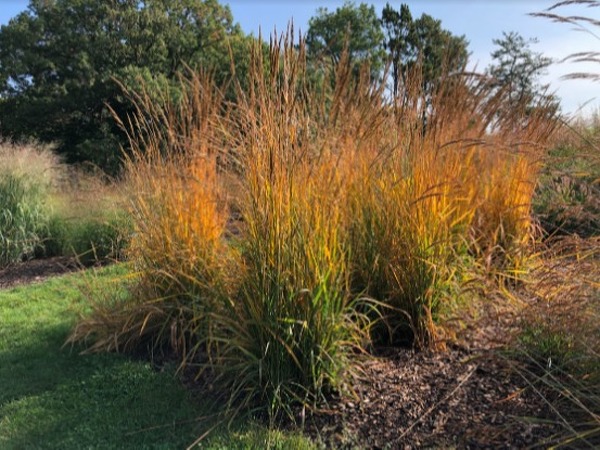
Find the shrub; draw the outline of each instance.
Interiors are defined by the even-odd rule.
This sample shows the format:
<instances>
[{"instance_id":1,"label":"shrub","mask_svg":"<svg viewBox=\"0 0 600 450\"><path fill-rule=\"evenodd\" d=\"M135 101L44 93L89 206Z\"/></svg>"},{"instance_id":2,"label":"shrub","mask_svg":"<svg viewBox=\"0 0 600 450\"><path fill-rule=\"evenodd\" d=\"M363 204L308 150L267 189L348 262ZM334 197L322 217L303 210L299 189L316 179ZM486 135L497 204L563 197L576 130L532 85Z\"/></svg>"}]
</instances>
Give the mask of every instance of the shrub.
<instances>
[{"instance_id":1,"label":"shrub","mask_svg":"<svg viewBox=\"0 0 600 450\"><path fill-rule=\"evenodd\" d=\"M123 212L117 212L98 214L98 217L85 217L71 218L56 214L52 215L48 223L47 236L43 242L43 254L48 257L57 256L72 256L85 266L110 260L119 260L124 259L130 233L130 225L128 216Z\"/></svg>"}]
</instances>

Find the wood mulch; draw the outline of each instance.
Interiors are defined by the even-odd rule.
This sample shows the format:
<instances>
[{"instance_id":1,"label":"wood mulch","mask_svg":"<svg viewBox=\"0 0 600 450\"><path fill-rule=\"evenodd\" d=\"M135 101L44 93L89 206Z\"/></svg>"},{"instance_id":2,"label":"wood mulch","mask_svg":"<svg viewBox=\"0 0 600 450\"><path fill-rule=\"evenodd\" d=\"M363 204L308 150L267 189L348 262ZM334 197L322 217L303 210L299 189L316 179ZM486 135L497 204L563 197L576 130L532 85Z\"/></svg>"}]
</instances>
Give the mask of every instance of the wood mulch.
<instances>
[{"instance_id":1,"label":"wood mulch","mask_svg":"<svg viewBox=\"0 0 600 450\"><path fill-rule=\"evenodd\" d=\"M365 374L354 386L358 398L333 399L325 412L313 416L306 421L305 429L308 434L323 441L328 448L404 449L417 448L457 448L464 449L497 448L546 448L560 429L554 421L543 422L538 419L553 419L545 400L527 388L527 384L514 368L514 363L504 359L492 351L467 351L458 347L439 353L417 352L407 349L389 349L366 364Z\"/></svg>"},{"instance_id":2,"label":"wood mulch","mask_svg":"<svg viewBox=\"0 0 600 450\"><path fill-rule=\"evenodd\" d=\"M0 269L0 289L10 288L15 286L40 282L45 280L51 277L79 270L81 269L81 265L73 258L65 257L57 257L53 258L32 260L17 264L11 265L5 268Z\"/></svg>"}]
</instances>

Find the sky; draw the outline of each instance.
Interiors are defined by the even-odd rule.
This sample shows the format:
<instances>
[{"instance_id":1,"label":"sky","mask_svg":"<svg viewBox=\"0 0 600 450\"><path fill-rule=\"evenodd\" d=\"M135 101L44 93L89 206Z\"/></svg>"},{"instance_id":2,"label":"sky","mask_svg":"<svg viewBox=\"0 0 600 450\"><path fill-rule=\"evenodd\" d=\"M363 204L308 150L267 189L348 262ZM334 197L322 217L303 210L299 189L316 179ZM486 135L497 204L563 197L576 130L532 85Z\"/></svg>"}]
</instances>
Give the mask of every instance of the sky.
<instances>
[{"instance_id":1,"label":"sky","mask_svg":"<svg viewBox=\"0 0 600 450\"><path fill-rule=\"evenodd\" d=\"M538 43L531 48L558 61L575 52L600 50L600 37L574 30L570 25L553 23L545 19L530 17L528 13L544 11L558 0L362 0L375 5L378 15L388 1L397 10L401 3L407 3L414 18L426 13L442 21L442 26L457 35L465 35L468 41L472 67L482 70L491 62L490 54L494 48L493 39L501 38L503 32L516 31L526 38L538 38ZM344 0L221 0L221 3L229 5L235 21L239 23L244 31L256 35L261 31L263 36L269 36L275 29L279 33L285 30L289 21L293 19L295 29L303 33L307 30L309 20L320 6L332 11L343 4ZM564 113L588 115L600 111L600 83L578 80L561 80L562 76L575 71L600 72L600 64L582 64L562 63L551 66L542 82L550 84L550 89L561 98ZM12 17L27 9L28 0L0 0L0 25L6 25ZM581 5L557 9L560 14L580 15L600 20L600 8L587 8Z\"/></svg>"}]
</instances>

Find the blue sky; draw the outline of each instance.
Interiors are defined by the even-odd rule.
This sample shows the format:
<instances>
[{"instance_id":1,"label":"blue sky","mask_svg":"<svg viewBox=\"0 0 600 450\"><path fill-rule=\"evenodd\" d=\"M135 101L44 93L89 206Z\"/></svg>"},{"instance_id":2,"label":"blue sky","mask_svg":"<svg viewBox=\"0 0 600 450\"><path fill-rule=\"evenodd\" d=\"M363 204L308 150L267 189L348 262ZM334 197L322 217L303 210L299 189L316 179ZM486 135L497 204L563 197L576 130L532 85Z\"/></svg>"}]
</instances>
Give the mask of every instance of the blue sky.
<instances>
[{"instance_id":1,"label":"blue sky","mask_svg":"<svg viewBox=\"0 0 600 450\"><path fill-rule=\"evenodd\" d=\"M546 20L530 17L528 13L541 11L553 4L553 0L363 0L376 6L378 14L387 2L399 10L400 3L407 3L414 17L424 12L442 20L442 25L455 34L466 36L470 43L469 47L472 64L483 70L490 62L489 54L493 49L492 39L501 37L503 31L517 31L527 38L536 37L540 42L533 49L558 60L574 52L596 50L600 49L600 40L588 34L575 31L568 25L552 23ZM260 27L264 36L270 34L276 28L278 32L284 31L289 20L293 18L296 29L305 32L310 18L319 6L334 10L343 4L343 0L220 0L231 7L234 18L246 32L257 35ZM543 81L551 84L551 89L561 97L564 111L570 113L577 111L586 101L585 113L600 110L600 84L583 81L562 81L559 77L570 72L586 70L600 72L600 65L555 64ZM0 25L6 24L13 17L27 8L28 0L0 0ZM579 6L560 10L564 13L582 15L600 19L600 8L586 8Z\"/></svg>"}]
</instances>

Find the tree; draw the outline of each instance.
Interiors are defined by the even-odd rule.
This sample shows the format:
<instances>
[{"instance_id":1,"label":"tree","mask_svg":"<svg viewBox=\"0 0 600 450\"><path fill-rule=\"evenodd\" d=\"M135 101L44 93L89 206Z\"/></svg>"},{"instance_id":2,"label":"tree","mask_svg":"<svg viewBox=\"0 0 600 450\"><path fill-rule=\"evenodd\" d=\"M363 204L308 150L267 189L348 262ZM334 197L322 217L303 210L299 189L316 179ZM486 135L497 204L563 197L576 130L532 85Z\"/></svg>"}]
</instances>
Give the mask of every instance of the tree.
<instances>
[{"instance_id":1,"label":"tree","mask_svg":"<svg viewBox=\"0 0 600 450\"><path fill-rule=\"evenodd\" d=\"M334 65L338 63L346 46L350 62L356 70L363 64L368 63L373 77L379 77L384 66L383 32L374 7L363 3L357 6L352 2L346 2L334 12L329 12L327 8L319 8L316 15L309 20L309 27L306 37L306 41L308 57L314 60L326 55Z\"/></svg>"},{"instance_id":2,"label":"tree","mask_svg":"<svg viewBox=\"0 0 600 450\"><path fill-rule=\"evenodd\" d=\"M403 61L407 59L408 53L411 49L412 27L413 20L408 5L402 4L399 12L393 9L388 3L383 9L381 21L384 31L384 36L385 40L384 47L388 51L388 55L391 65L394 97L397 97L400 79L404 79L405 73Z\"/></svg>"},{"instance_id":3,"label":"tree","mask_svg":"<svg viewBox=\"0 0 600 450\"><path fill-rule=\"evenodd\" d=\"M503 32L503 37L499 39L494 39L493 42L498 48L491 53L492 61L486 72L492 77L492 82L496 88L505 90L508 98L508 105L530 105L544 98L550 98L542 93L546 87L539 84L539 77L544 74L546 68L552 63L552 59L544 56L531 50L530 45L536 43L536 39L525 40L518 32Z\"/></svg>"},{"instance_id":4,"label":"tree","mask_svg":"<svg viewBox=\"0 0 600 450\"><path fill-rule=\"evenodd\" d=\"M212 0L31 0L29 8L0 29L0 113L0 135L16 139L29 138L57 142L59 151L70 162L90 161L108 170L116 170L119 158L119 146L126 141L111 117L109 106L123 116L132 108L123 97L117 79L128 88L135 88L143 78L150 86L163 88L176 80L179 72L186 67L204 67L214 70L216 79L225 79L229 72L229 43L239 55L248 53L241 50L247 40L233 20L229 9Z\"/></svg>"},{"instance_id":5,"label":"tree","mask_svg":"<svg viewBox=\"0 0 600 450\"><path fill-rule=\"evenodd\" d=\"M381 21L385 35L385 48L388 53L388 57L391 62L394 94L397 95L399 86L406 83L406 77L416 66L420 65L424 93L431 93L444 73L450 73L462 70L466 64L468 57L468 42L464 36L455 36L449 31L442 28L441 21L423 13L420 18L414 20L407 4L402 4L399 11L394 10L388 3L383 9Z\"/></svg>"}]
</instances>

